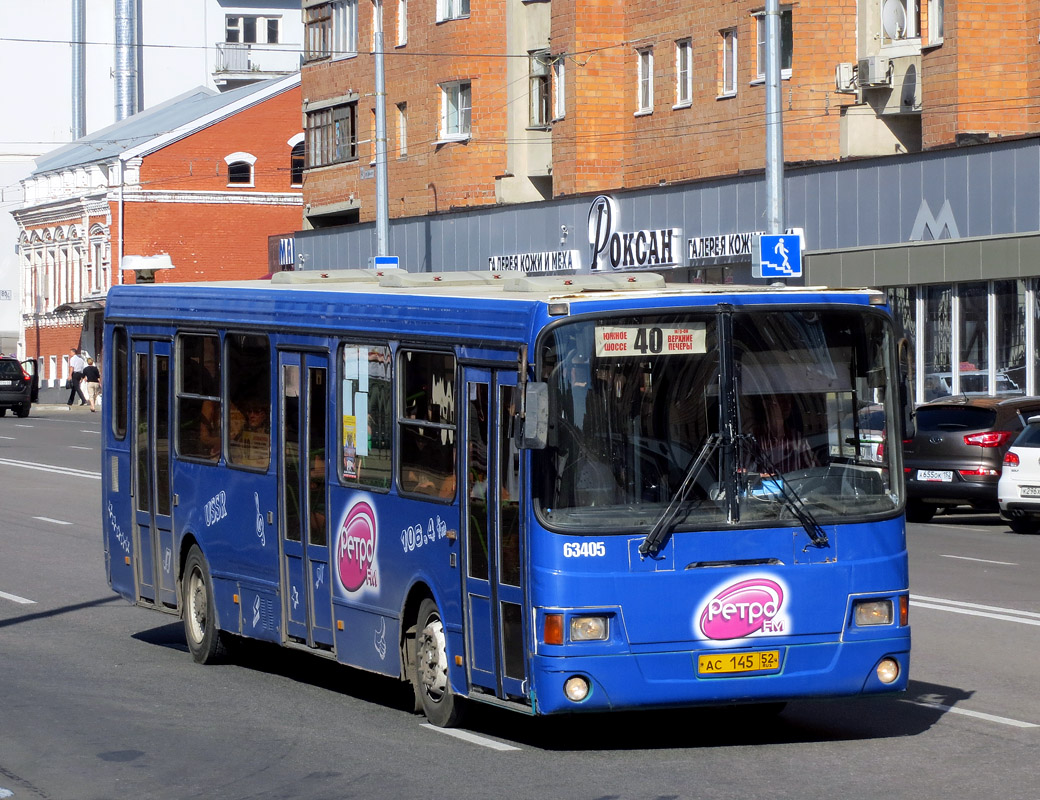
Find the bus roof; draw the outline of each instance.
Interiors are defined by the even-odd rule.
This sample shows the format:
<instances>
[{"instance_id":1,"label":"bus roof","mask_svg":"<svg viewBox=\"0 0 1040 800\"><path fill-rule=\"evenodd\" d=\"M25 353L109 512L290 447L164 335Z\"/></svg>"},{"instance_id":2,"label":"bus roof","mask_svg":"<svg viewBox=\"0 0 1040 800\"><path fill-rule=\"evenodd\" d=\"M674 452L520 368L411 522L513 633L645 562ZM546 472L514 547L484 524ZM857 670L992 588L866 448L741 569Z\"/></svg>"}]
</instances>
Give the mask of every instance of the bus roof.
<instances>
[{"instance_id":1,"label":"bus roof","mask_svg":"<svg viewBox=\"0 0 1040 800\"><path fill-rule=\"evenodd\" d=\"M121 285L111 288L106 301L106 318L111 322L177 322L181 324L234 326L275 325L281 328L428 332L431 336L507 342L528 340L538 319L588 312L597 313L630 309L659 309L730 302L736 305L771 305L791 303L881 305L886 301L882 292L869 289L828 289L819 287L753 286L666 283L662 275L652 272L532 276L516 272L472 271L413 273L398 269L277 272L268 280Z\"/></svg>"}]
</instances>

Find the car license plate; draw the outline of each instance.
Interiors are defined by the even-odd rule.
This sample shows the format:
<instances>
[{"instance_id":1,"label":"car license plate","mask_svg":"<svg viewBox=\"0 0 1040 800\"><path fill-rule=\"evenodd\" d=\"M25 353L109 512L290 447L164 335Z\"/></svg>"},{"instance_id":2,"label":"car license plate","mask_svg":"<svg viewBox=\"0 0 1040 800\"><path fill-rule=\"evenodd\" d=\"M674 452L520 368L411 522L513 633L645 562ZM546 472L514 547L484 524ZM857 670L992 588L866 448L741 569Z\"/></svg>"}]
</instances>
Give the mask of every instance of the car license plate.
<instances>
[{"instance_id":1,"label":"car license plate","mask_svg":"<svg viewBox=\"0 0 1040 800\"><path fill-rule=\"evenodd\" d=\"M0 380L0 386L11 386L15 385L15 381L11 380Z\"/></svg>"},{"instance_id":2,"label":"car license plate","mask_svg":"<svg viewBox=\"0 0 1040 800\"><path fill-rule=\"evenodd\" d=\"M698 674L707 676L745 673L749 672L778 671L780 664L780 650L775 650L698 655Z\"/></svg>"},{"instance_id":3,"label":"car license plate","mask_svg":"<svg viewBox=\"0 0 1040 800\"><path fill-rule=\"evenodd\" d=\"M1035 496L1040 496L1040 486L1021 486L1020 489L1020 495L1024 497Z\"/></svg>"},{"instance_id":4,"label":"car license plate","mask_svg":"<svg viewBox=\"0 0 1040 800\"><path fill-rule=\"evenodd\" d=\"M917 479L921 481L938 482L952 482L952 471L938 470L917 470Z\"/></svg>"}]
</instances>

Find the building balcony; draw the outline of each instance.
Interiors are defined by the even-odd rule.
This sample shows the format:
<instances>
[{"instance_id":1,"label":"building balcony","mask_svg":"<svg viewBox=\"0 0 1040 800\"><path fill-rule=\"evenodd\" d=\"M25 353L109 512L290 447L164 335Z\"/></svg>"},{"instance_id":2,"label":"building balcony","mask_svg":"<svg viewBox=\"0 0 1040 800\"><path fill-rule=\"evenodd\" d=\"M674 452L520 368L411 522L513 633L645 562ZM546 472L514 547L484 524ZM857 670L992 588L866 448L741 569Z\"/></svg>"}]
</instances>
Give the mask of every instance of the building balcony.
<instances>
[{"instance_id":1,"label":"building balcony","mask_svg":"<svg viewBox=\"0 0 1040 800\"><path fill-rule=\"evenodd\" d=\"M219 42L216 46L217 55L214 73L214 82L219 86L230 88L265 79L293 73L299 70L302 62L302 50L300 44L260 44Z\"/></svg>"}]
</instances>

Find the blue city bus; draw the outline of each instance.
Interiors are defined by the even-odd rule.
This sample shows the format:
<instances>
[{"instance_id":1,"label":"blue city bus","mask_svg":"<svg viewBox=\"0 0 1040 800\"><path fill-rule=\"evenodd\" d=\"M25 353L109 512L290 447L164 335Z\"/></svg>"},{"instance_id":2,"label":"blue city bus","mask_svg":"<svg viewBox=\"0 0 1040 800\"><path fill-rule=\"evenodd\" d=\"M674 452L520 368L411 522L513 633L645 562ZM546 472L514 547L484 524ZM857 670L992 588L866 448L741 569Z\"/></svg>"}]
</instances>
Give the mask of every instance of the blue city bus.
<instances>
[{"instance_id":1,"label":"blue city bus","mask_svg":"<svg viewBox=\"0 0 1040 800\"><path fill-rule=\"evenodd\" d=\"M339 270L284 273L258 281L116 286L108 294L104 329L103 508L106 567L111 588L132 603L182 617L190 653L200 664L218 660L240 638L264 640L412 683L416 707L435 725L454 726L469 702L485 702L534 715L737 703L779 707L788 700L898 692L907 687L910 645L901 440L909 406L905 358L883 295L877 291L673 284L652 273L531 276L518 273Z\"/></svg>"}]
</instances>

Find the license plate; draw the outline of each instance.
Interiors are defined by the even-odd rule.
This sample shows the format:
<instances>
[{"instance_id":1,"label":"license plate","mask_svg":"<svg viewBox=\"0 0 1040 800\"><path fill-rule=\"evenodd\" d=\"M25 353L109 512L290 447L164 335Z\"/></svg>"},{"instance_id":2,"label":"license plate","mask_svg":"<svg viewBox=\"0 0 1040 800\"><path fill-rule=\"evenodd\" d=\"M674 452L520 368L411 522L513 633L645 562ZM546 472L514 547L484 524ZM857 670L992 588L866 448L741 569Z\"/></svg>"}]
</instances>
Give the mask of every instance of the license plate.
<instances>
[{"instance_id":1,"label":"license plate","mask_svg":"<svg viewBox=\"0 0 1040 800\"><path fill-rule=\"evenodd\" d=\"M1040 486L1021 486L1020 489L1020 495L1025 497L1028 496L1040 496Z\"/></svg>"},{"instance_id":2,"label":"license plate","mask_svg":"<svg viewBox=\"0 0 1040 800\"><path fill-rule=\"evenodd\" d=\"M15 385L15 381L11 380L3 380L1 381L0 382L0 386L13 386Z\"/></svg>"},{"instance_id":3,"label":"license plate","mask_svg":"<svg viewBox=\"0 0 1040 800\"><path fill-rule=\"evenodd\" d=\"M698 674L706 676L747 673L747 672L778 671L780 664L780 650L760 651L698 655Z\"/></svg>"},{"instance_id":4,"label":"license plate","mask_svg":"<svg viewBox=\"0 0 1040 800\"><path fill-rule=\"evenodd\" d=\"M918 470L917 475L917 479L922 481L937 482L952 482L952 471L928 470Z\"/></svg>"}]
</instances>

